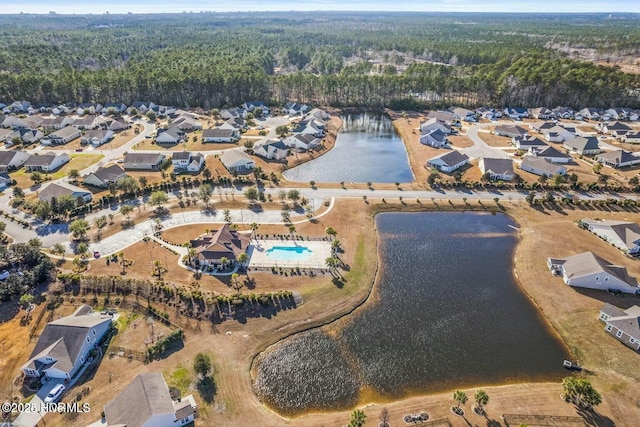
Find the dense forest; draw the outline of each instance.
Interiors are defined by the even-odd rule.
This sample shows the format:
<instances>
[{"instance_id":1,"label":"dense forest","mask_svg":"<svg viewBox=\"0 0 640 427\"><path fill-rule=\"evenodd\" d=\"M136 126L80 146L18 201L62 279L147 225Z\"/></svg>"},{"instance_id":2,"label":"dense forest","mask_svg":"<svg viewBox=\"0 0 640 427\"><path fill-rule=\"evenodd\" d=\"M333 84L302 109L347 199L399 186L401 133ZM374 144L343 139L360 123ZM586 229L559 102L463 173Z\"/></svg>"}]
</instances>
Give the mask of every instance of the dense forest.
<instances>
[{"instance_id":1,"label":"dense forest","mask_svg":"<svg viewBox=\"0 0 640 427\"><path fill-rule=\"evenodd\" d=\"M149 100L175 106L212 108L236 105L246 100L261 99L276 105L290 100L324 105L410 108L449 105L546 106L565 105L573 107L640 106L640 75L625 74L614 66L600 66L571 59L567 49L594 49L604 54L640 56L640 15L574 15L442 14L413 13L275 12L265 13L138 15L0 15L0 102L26 99L36 103L100 102Z\"/></svg>"}]
</instances>

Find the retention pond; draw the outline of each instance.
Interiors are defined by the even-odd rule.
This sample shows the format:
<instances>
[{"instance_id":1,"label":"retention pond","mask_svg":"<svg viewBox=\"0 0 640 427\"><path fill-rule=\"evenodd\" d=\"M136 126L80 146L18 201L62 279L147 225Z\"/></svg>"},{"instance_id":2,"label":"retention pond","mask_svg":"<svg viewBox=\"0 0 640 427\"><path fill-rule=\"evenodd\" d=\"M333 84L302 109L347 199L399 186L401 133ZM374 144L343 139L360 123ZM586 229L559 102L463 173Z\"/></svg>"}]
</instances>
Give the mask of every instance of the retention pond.
<instances>
[{"instance_id":1,"label":"retention pond","mask_svg":"<svg viewBox=\"0 0 640 427\"><path fill-rule=\"evenodd\" d=\"M254 388L260 399L279 412L291 415L317 410L336 410L349 408L365 400L389 401L413 395L431 393L481 385L561 380L563 373L562 362L568 355L566 348L517 284L513 274L513 256L518 237L508 216L479 213L386 213L376 216L381 265L374 294L362 308L330 325L292 336L270 347L256 358Z\"/></svg>"}]
</instances>

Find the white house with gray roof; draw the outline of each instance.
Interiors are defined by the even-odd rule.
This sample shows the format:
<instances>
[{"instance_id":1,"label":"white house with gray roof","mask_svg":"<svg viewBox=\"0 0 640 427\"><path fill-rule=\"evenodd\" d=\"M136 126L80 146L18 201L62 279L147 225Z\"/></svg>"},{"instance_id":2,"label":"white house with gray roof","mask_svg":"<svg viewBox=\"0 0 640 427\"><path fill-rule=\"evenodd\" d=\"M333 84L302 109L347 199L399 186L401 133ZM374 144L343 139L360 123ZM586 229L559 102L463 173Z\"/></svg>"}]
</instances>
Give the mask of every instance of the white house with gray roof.
<instances>
[{"instance_id":1,"label":"white house with gray roof","mask_svg":"<svg viewBox=\"0 0 640 427\"><path fill-rule=\"evenodd\" d=\"M640 306L634 305L627 309L623 310L610 304L606 304L601 310L598 318L605 323L605 331L614 337L628 347L636 351L640 351Z\"/></svg>"},{"instance_id":2,"label":"white house with gray roof","mask_svg":"<svg viewBox=\"0 0 640 427\"><path fill-rule=\"evenodd\" d=\"M439 129L432 129L432 130L422 134L419 140L420 144L428 145L436 148L440 148L446 146L448 142L447 138L447 134Z\"/></svg>"},{"instance_id":3,"label":"white house with gray roof","mask_svg":"<svg viewBox=\"0 0 640 427\"><path fill-rule=\"evenodd\" d=\"M147 153L127 153L124 158L123 164L125 170L152 170L156 171L160 170L165 159L165 155L161 154Z\"/></svg>"},{"instance_id":4,"label":"white house with gray roof","mask_svg":"<svg viewBox=\"0 0 640 427\"><path fill-rule=\"evenodd\" d=\"M28 160L31 156L27 152L15 150L9 150L5 151L0 151L0 173L20 169Z\"/></svg>"},{"instance_id":5,"label":"white house with gray roof","mask_svg":"<svg viewBox=\"0 0 640 427\"><path fill-rule=\"evenodd\" d=\"M232 149L224 152L220 158L221 162L230 172L241 173L249 172L255 168L255 163L253 159L246 153L241 149Z\"/></svg>"},{"instance_id":6,"label":"white house with gray roof","mask_svg":"<svg viewBox=\"0 0 640 427\"><path fill-rule=\"evenodd\" d=\"M92 193L84 189L68 183L62 182L54 182L50 183L39 192L38 196L40 200L51 202L50 201L54 198L58 199L63 196L70 196L77 200L77 199L81 199L85 202L90 202L92 198Z\"/></svg>"},{"instance_id":7,"label":"white house with gray roof","mask_svg":"<svg viewBox=\"0 0 640 427\"><path fill-rule=\"evenodd\" d=\"M290 150L288 146L281 140L268 140L268 141L256 143L253 148L253 153L258 156L262 157L268 160L281 160L285 159L288 154Z\"/></svg>"},{"instance_id":8,"label":"white house with gray roof","mask_svg":"<svg viewBox=\"0 0 640 427\"><path fill-rule=\"evenodd\" d=\"M111 130L96 129L98 130L89 130L81 139L81 143L87 145L91 145L97 147L102 145L110 141L114 138L114 132Z\"/></svg>"},{"instance_id":9,"label":"white house with gray roof","mask_svg":"<svg viewBox=\"0 0 640 427\"><path fill-rule=\"evenodd\" d=\"M171 427L182 426L194 421L197 413L197 406L192 394L173 401L169 389L161 373L157 372L139 374L113 399L104 406L104 416L107 426L146 427Z\"/></svg>"},{"instance_id":10,"label":"white house with gray roof","mask_svg":"<svg viewBox=\"0 0 640 427\"><path fill-rule=\"evenodd\" d=\"M633 153L623 150L616 150L597 154L595 157L596 161L613 168L619 168L632 166L640 164L640 157Z\"/></svg>"},{"instance_id":11,"label":"white house with gray roof","mask_svg":"<svg viewBox=\"0 0 640 427\"><path fill-rule=\"evenodd\" d=\"M580 225L586 229L622 251L626 253L634 255L640 253L640 227L637 223L633 222L609 220L597 220L587 218L580 220Z\"/></svg>"},{"instance_id":12,"label":"white house with gray roof","mask_svg":"<svg viewBox=\"0 0 640 427\"><path fill-rule=\"evenodd\" d=\"M637 280L629 275L625 267L619 265L615 265L591 252L585 252L580 254L575 255L564 258L549 258L547 264L550 270L555 274L561 276L566 284L575 287L603 290L616 290L627 293L634 293L639 289Z\"/></svg>"},{"instance_id":13,"label":"white house with gray roof","mask_svg":"<svg viewBox=\"0 0 640 427\"><path fill-rule=\"evenodd\" d=\"M234 127L230 126L227 128L217 128L207 129L203 130L202 135L202 143L232 143L236 141L240 138L240 133L238 129Z\"/></svg>"},{"instance_id":14,"label":"white house with gray roof","mask_svg":"<svg viewBox=\"0 0 640 427\"><path fill-rule=\"evenodd\" d=\"M44 145L61 145L66 144L71 141L81 136L81 131L74 127L68 126L50 134L44 138L43 138L41 143Z\"/></svg>"},{"instance_id":15,"label":"white house with gray roof","mask_svg":"<svg viewBox=\"0 0 640 427\"><path fill-rule=\"evenodd\" d=\"M176 144L184 140L185 136L185 132L178 127L173 127L166 130L159 131L155 139L156 143L161 144Z\"/></svg>"},{"instance_id":16,"label":"white house with gray roof","mask_svg":"<svg viewBox=\"0 0 640 427\"><path fill-rule=\"evenodd\" d=\"M427 161L427 166L435 168L441 171L446 173L450 173L468 164L470 159L467 155L454 150L446 152Z\"/></svg>"},{"instance_id":17,"label":"white house with gray roof","mask_svg":"<svg viewBox=\"0 0 640 427\"><path fill-rule=\"evenodd\" d=\"M602 151L599 146L599 143L597 137L588 136L590 137L577 137L564 141L563 147L573 152L577 153L581 155L593 155L598 154Z\"/></svg>"},{"instance_id":18,"label":"white house with gray roof","mask_svg":"<svg viewBox=\"0 0 640 427\"><path fill-rule=\"evenodd\" d=\"M107 188L110 184L115 183L126 176L125 171L118 165L112 165L108 167L99 167L96 171L89 174L82 178L85 185L89 185L102 188Z\"/></svg>"},{"instance_id":19,"label":"white house with gray roof","mask_svg":"<svg viewBox=\"0 0 640 427\"><path fill-rule=\"evenodd\" d=\"M489 174L489 179L494 180L511 181L514 176L513 161L510 159L486 158L481 158L479 161L478 166L483 175Z\"/></svg>"},{"instance_id":20,"label":"white house with gray roof","mask_svg":"<svg viewBox=\"0 0 640 427\"><path fill-rule=\"evenodd\" d=\"M112 323L112 316L93 313L91 307L82 304L72 315L47 323L36 344L27 362L23 365L22 370L27 377L38 378L44 376L48 378L71 379L83 364L87 362L90 353L110 328Z\"/></svg>"},{"instance_id":21,"label":"white house with gray roof","mask_svg":"<svg viewBox=\"0 0 640 427\"><path fill-rule=\"evenodd\" d=\"M56 170L70 161L70 156L66 153L57 154L53 152L46 152L48 153L31 155L28 160L24 164L25 170L28 172L32 172L36 171L48 173Z\"/></svg>"},{"instance_id":22,"label":"white house with gray roof","mask_svg":"<svg viewBox=\"0 0 640 427\"><path fill-rule=\"evenodd\" d=\"M288 137L283 140L283 141L287 146L295 149L305 151L310 150L316 148L321 145L321 139L311 134L296 134Z\"/></svg>"},{"instance_id":23,"label":"white house with gray roof","mask_svg":"<svg viewBox=\"0 0 640 427\"><path fill-rule=\"evenodd\" d=\"M572 157L569 155L560 151L553 147L549 146L533 146L529 148L529 155L539 158L545 159L553 163L557 163L566 164L572 162Z\"/></svg>"},{"instance_id":24,"label":"white house with gray roof","mask_svg":"<svg viewBox=\"0 0 640 427\"><path fill-rule=\"evenodd\" d=\"M174 167L174 171L179 172L185 171L190 172L197 172L201 170L204 164L205 158L203 154L199 153L193 153L185 151L181 152L175 152L172 157L172 163Z\"/></svg>"},{"instance_id":25,"label":"white house with gray roof","mask_svg":"<svg viewBox=\"0 0 640 427\"><path fill-rule=\"evenodd\" d=\"M567 171L563 166L553 163L546 158L531 156L525 156L520 166L521 169L539 176L543 175L549 177L556 175L565 175Z\"/></svg>"}]
</instances>

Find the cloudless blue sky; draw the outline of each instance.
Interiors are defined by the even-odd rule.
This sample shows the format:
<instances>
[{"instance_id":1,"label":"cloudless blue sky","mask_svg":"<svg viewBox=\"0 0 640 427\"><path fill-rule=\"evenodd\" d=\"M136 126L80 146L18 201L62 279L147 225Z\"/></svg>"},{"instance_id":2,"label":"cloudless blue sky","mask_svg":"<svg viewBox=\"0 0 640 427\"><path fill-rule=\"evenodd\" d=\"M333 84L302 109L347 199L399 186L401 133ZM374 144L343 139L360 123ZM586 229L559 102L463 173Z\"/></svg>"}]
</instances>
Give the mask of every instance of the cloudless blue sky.
<instances>
[{"instance_id":1,"label":"cloudless blue sky","mask_svg":"<svg viewBox=\"0 0 640 427\"><path fill-rule=\"evenodd\" d=\"M640 13L640 0L595 1L589 0L436 0L415 1L409 0L310 0L305 1L275 0L193 0L186 2L175 0L111 0L107 1L83 0L27 0L23 2L16 1L8 2L0 7L0 13L47 13L51 10L61 14L75 13L80 14L90 13L99 14L107 11L111 13L171 13L187 11L214 11L218 12L237 11L330 10L399 11L412 11L495 12L627 12Z\"/></svg>"}]
</instances>

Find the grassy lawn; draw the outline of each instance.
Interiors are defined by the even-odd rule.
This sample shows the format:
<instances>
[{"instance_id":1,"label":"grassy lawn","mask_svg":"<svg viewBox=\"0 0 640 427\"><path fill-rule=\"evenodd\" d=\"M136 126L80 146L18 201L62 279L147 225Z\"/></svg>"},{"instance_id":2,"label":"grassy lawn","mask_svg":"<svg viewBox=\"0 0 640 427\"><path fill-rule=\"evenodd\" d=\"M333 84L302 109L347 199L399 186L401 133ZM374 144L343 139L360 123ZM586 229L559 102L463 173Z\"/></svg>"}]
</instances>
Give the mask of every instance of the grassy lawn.
<instances>
[{"instance_id":1,"label":"grassy lawn","mask_svg":"<svg viewBox=\"0 0 640 427\"><path fill-rule=\"evenodd\" d=\"M76 169L80 171L100 161L104 156L101 154L71 154L71 160L52 174L43 174L47 180L54 180L66 177L71 170ZM32 186L31 173L21 168L20 170L10 173L10 177L16 180L17 186L21 188L26 188Z\"/></svg>"}]
</instances>

